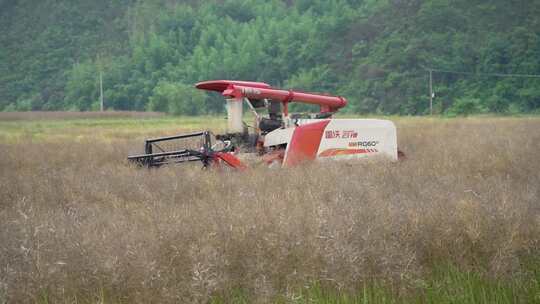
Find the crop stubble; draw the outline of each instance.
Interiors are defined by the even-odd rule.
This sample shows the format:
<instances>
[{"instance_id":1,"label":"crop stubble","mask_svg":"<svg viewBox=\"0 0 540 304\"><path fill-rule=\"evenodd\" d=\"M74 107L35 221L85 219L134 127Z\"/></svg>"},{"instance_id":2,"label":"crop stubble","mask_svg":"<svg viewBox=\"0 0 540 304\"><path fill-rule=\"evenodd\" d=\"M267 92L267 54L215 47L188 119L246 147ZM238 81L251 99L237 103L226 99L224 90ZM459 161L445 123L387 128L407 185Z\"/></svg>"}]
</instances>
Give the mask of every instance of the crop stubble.
<instances>
[{"instance_id":1,"label":"crop stubble","mask_svg":"<svg viewBox=\"0 0 540 304\"><path fill-rule=\"evenodd\" d=\"M393 287L398 294L413 290L437 263L451 263L463 269L481 272L487 277L507 279L525 278L529 275L527 265L531 258L540 254L540 119L484 118L440 120L417 119L398 119L399 142L408 159L399 163L361 161L350 163L335 162L317 163L291 169L254 168L245 173L204 171L192 166L147 170L128 166L125 155L141 147L142 142L121 136L115 141L101 142L99 136L70 141L24 140L0 144L0 296L11 302L33 301L41 292L51 299L90 299L105 291L113 298L131 302L205 302L213 295L239 288L262 301L314 282L350 291L364 282L378 281Z\"/></svg>"}]
</instances>

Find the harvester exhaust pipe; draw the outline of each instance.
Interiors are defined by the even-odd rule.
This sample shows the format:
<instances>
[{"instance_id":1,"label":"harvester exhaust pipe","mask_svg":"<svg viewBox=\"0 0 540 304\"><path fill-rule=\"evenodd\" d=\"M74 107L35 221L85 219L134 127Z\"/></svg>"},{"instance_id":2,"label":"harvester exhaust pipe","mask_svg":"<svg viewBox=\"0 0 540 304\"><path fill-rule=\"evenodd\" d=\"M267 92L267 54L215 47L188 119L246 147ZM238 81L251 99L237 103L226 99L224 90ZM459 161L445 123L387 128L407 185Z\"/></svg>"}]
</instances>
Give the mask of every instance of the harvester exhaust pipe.
<instances>
[{"instance_id":1,"label":"harvester exhaust pipe","mask_svg":"<svg viewBox=\"0 0 540 304\"><path fill-rule=\"evenodd\" d=\"M244 133L243 116L243 98L231 98L226 100L227 102L227 114L228 120L227 129L227 133L233 134L236 133Z\"/></svg>"}]
</instances>

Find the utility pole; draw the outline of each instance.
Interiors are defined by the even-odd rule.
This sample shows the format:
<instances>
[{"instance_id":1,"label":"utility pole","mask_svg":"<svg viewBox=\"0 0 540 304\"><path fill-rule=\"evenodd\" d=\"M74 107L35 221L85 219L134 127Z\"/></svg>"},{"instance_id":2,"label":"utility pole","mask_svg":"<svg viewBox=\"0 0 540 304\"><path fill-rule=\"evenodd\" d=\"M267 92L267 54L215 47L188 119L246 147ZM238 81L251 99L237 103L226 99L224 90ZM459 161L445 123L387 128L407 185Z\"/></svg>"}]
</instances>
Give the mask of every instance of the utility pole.
<instances>
[{"instance_id":1,"label":"utility pole","mask_svg":"<svg viewBox=\"0 0 540 304\"><path fill-rule=\"evenodd\" d=\"M100 111L103 112L104 110L104 105L103 88L103 81L102 72L100 69Z\"/></svg>"},{"instance_id":2,"label":"utility pole","mask_svg":"<svg viewBox=\"0 0 540 304\"><path fill-rule=\"evenodd\" d=\"M433 116L433 99L434 95L433 90L433 77L432 79L433 70L431 69L429 69L429 80L430 98L430 115Z\"/></svg>"}]
</instances>

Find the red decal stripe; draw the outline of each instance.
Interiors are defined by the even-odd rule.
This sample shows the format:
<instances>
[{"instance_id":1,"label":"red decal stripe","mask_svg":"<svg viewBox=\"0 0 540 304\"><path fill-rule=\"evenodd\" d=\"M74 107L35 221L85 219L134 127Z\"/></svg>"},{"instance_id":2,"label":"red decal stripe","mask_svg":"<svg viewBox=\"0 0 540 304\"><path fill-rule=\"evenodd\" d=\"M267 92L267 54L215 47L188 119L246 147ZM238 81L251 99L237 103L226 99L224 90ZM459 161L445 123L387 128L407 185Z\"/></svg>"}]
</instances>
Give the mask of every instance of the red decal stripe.
<instances>
[{"instance_id":1,"label":"red decal stripe","mask_svg":"<svg viewBox=\"0 0 540 304\"><path fill-rule=\"evenodd\" d=\"M328 157L342 155L365 154L368 153L374 153L379 151L375 149L350 149L336 148L334 149L328 149L319 154L319 157Z\"/></svg>"}]
</instances>

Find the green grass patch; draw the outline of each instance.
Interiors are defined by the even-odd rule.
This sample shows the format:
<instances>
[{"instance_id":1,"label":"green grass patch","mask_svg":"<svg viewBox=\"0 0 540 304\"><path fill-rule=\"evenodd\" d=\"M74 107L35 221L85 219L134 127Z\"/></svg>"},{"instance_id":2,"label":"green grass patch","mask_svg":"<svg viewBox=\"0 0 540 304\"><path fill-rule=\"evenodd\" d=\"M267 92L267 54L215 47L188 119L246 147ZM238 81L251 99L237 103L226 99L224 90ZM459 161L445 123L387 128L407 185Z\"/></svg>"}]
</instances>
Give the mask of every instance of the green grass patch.
<instances>
[{"instance_id":1,"label":"green grass patch","mask_svg":"<svg viewBox=\"0 0 540 304\"><path fill-rule=\"evenodd\" d=\"M11 142L19 140L31 140L38 141L52 139L78 138L89 137L102 137L108 139L119 137L137 137L149 134L163 134L197 130L207 130L220 131L225 129L226 121L223 116L178 117L166 116L168 117L148 118L88 118L41 120L32 120L0 121L0 141L7 142Z\"/></svg>"},{"instance_id":2,"label":"green grass patch","mask_svg":"<svg viewBox=\"0 0 540 304\"><path fill-rule=\"evenodd\" d=\"M480 303L491 304L530 303L540 303L540 267L531 268L531 273L518 279L509 280L489 278L479 272L463 271L452 265L443 265L437 266L426 279L416 281L414 285L406 287L376 282L365 283L353 291L340 291L333 287L324 287L319 284L312 284L288 295L280 295L271 300L272 303L295 304L395 304L420 303L439 304L443 303L454 304L476 304ZM209 303L216 304L234 303L239 304L251 303L254 301L247 292L240 289L236 289L225 295L220 295L213 298Z\"/></svg>"},{"instance_id":3,"label":"green grass patch","mask_svg":"<svg viewBox=\"0 0 540 304\"><path fill-rule=\"evenodd\" d=\"M102 138L106 140L117 138L141 138L147 136L173 134L198 130L210 130L214 132L224 132L227 123L225 114L210 116L169 116L142 118L122 117L88 118L39 119L0 120L0 142L15 142L21 140L31 140L36 141L93 138ZM338 114L335 118L379 118L392 120L400 127L418 123L427 124L435 122L453 122L464 120L471 122L477 121L481 123L492 122L516 121L516 117L473 116L466 118L399 116L361 116L349 114ZM244 121L250 125L253 117L247 112ZM540 120L539 116L528 116L519 119Z\"/></svg>"}]
</instances>

